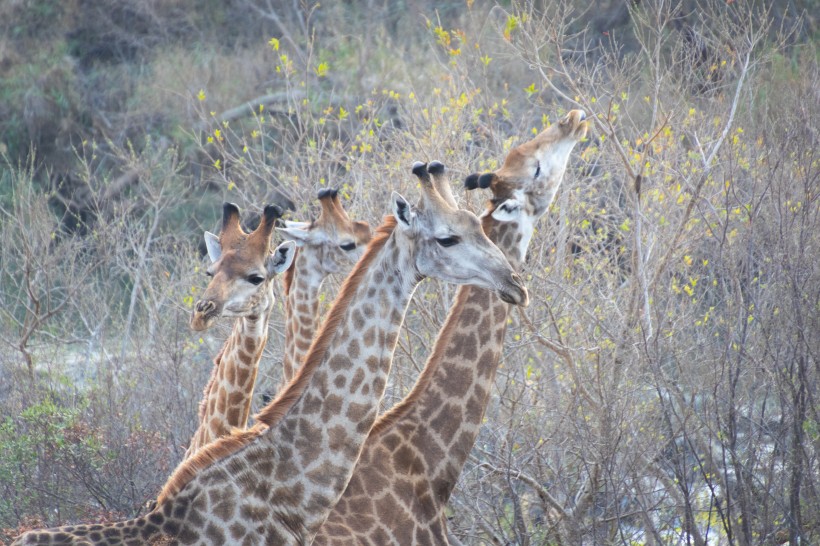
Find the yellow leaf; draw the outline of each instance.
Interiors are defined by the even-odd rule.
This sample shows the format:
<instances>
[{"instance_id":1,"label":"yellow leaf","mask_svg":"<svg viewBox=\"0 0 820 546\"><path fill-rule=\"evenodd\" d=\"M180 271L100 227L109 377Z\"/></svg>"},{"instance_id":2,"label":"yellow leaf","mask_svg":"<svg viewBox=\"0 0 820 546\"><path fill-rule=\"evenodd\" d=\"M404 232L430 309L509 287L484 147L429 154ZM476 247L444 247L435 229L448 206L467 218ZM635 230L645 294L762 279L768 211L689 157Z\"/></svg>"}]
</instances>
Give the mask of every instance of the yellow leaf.
<instances>
[{"instance_id":1,"label":"yellow leaf","mask_svg":"<svg viewBox=\"0 0 820 546\"><path fill-rule=\"evenodd\" d=\"M520 19L513 15L509 15L506 20L505 27L503 34L504 38L509 42L513 31L518 27Z\"/></svg>"}]
</instances>

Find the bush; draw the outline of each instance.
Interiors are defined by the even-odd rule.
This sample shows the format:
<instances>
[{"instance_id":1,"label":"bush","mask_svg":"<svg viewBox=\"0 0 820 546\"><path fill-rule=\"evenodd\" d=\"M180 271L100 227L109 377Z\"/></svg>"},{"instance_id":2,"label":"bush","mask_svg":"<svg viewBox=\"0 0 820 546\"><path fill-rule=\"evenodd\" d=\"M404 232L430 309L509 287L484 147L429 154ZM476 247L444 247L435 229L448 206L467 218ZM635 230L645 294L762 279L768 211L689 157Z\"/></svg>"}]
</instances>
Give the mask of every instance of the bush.
<instances>
[{"instance_id":1,"label":"bush","mask_svg":"<svg viewBox=\"0 0 820 546\"><path fill-rule=\"evenodd\" d=\"M193 13L183 2L146 3L141 24L117 38L135 45L121 54L55 66L52 56L43 54L53 101L72 122L58 127L71 143L57 160L41 141L33 160L18 115L8 167L2 174L0 278L0 408L6 416L0 429L1 527L15 528L137 514L159 489L191 438L201 391L228 327L199 336L188 331L187 314L204 282L199 246L203 229L214 230L223 199L253 211L272 201L290 207L293 220L310 220L319 187L339 186L351 217L378 224L393 189L412 199L416 183L408 172L413 160L441 159L456 182L465 173L496 169L508 151L573 107L583 107L595 124L588 140L575 152L557 201L533 239L525 271L533 304L512 315L508 342L484 428L451 502L450 531L465 544L759 544L811 542L818 537L818 345L820 341L817 135L818 73L813 13L792 30L800 3L767 11L757 2L606 3L586 13L570 1L497 7L470 2L437 12L424 1L400 13L391 2L370 3L368 11L341 3L270 11L238 0ZM454 289L430 282L421 284L409 310L383 405L390 406L409 391L443 320ZM277 306L256 392L267 393L280 383L282 309ZM17 74L2 90L17 105L36 82L8 56L0 71ZM66 42L66 24L42 50L76 54L82 44ZM83 43L108 35L89 17ZM20 51L34 33L20 31L5 51ZM479 211L483 197L464 197L464 206ZM338 279L327 284L324 302L332 299Z\"/></svg>"}]
</instances>

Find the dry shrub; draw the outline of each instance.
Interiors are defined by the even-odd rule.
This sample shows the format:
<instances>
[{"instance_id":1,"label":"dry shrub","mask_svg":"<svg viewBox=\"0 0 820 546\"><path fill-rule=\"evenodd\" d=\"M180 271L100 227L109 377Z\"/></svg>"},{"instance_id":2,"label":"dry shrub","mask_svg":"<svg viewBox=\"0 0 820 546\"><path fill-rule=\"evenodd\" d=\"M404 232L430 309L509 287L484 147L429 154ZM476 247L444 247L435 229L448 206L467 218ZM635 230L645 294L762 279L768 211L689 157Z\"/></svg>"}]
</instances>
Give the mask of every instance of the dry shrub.
<instances>
[{"instance_id":1,"label":"dry shrub","mask_svg":"<svg viewBox=\"0 0 820 546\"><path fill-rule=\"evenodd\" d=\"M196 249L204 229L214 230L223 199L255 212L270 201L292 206L291 219L307 220L316 214L315 191L326 186L339 187L351 217L378 225L393 189L413 200L416 182L408 171L413 160L442 160L457 185L464 174L497 168L507 152L572 107L583 107L597 127L575 152L555 207L538 227L525 269L532 297L530 309L515 312L487 421L452 501L451 530L464 544L674 544L812 542L817 536L817 448L818 253L817 68L813 47L793 48L772 22L789 18L742 3L705 3L696 12L662 2L620 4L593 13L575 10L572 2L524 7L421 10L429 21L375 1L364 13L356 6L301 7L279 12L280 28L269 13L254 12L262 31L226 47L175 45L153 53L132 97L135 110L117 119L116 137L81 146L72 186L84 188L81 250L49 243L47 226L61 229L44 200L35 207L36 219L6 206L20 233L37 226L38 259L53 265L55 281L76 278L69 265L94 266L65 308L37 326L33 334L34 396L18 344L28 306L20 236L4 239L2 292L3 320L4 359L0 401L8 416L42 404L47 392L66 422L67 449L31 441L38 463L51 465L69 491L70 502L47 496L47 481L32 489L31 508L3 516L0 526L17 527L26 515L37 514L43 524L90 518L96 509L135 515L178 461L195 425L195 409L227 324L200 338L187 330L187 313L205 283ZM411 389L454 294L452 286L423 282L408 311L384 405L391 405ZM282 308L276 307L256 393L271 393L280 382ZM165 139L129 140L135 120L161 119L152 128L169 130ZM454 192L465 207L480 211L484 197ZM327 282L323 301L330 303L340 280ZM78 445L87 451L82 463L68 462ZM38 478L27 470L12 480ZM372 30L362 37L357 20ZM11 419L13 433L25 424Z\"/></svg>"}]
</instances>

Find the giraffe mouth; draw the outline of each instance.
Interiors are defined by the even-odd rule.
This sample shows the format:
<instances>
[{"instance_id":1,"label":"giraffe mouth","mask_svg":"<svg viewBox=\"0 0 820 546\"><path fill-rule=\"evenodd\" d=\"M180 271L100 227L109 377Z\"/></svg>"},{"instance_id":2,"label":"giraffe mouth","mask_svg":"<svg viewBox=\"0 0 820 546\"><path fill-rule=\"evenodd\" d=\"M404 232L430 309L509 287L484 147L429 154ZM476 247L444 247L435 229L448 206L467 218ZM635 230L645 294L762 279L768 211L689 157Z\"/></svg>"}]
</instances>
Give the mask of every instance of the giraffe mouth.
<instances>
[{"instance_id":1,"label":"giraffe mouth","mask_svg":"<svg viewBox=\"0 0 820 546\"><path fill-rule=\"evenodd\" d=\"M522 280L518 274L513 274L504 287L497 289L498 296L505 302L511 304L525 307L529 305L529 298L528 291Z\"/></svg>"},{"instance_id":2,"label":"giraffe mouth","mask_svg":"<svg viewBox=\"0 0 820 546\"><path fill-rule=\"evenodd\" d=\"M573 129L572 133L575 138L579 140L585 137L589 128L589 121L586 114L583 110L575 110L570 113Z\"/></svg>"},{"instance_id":3,"label":"giraffe mouth","mask_svg":"<svg viewBox=\"0 0 820 546\"><path fill-rule=\"evenodd\" d=\"M207 329L215 323L216 316L211 316L207 317L195 314L191 318L190 324L191 328L195 331L202 331Z\"/></svg>"}]
</instances>

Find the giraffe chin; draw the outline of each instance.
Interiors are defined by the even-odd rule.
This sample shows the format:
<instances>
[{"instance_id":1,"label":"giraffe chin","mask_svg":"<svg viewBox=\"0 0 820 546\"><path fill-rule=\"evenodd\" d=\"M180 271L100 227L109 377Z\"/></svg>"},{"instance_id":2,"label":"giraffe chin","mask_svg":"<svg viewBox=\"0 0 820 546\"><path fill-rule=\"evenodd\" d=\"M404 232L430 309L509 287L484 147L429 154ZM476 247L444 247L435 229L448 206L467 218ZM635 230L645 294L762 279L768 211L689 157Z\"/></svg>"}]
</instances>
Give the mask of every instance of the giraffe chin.
<instances>
[{"instance_id":1,"label":"giraffe chin","mask_svg":"<svg viewBox=\"0 0 820 546\"><path fill-rule=\"evenodd\" d=\"M513 273L508 281L503 284L503 286L497 288L496 292L501 300L507 303L523 307L529 306L529 296L528 291L521 278L517 273Z\"/></svg>"},{"instance_id":2,"label":"giraffe chin","mask_svg":"<svg viewBox=\"0 0 820 546\"><path fill-rule=\"evenodd\" d=\"M527 307L529 304L529 298L527 288L522 288L512 291L502 290L498 290L497 293L501 300L507 303L523 307Z\"/></svg>"},{"instance_id":3,"label":"giraffe chin","mask_svg":"<svg viewBox=\"0 0 820 546\"><path fill-rule=\"evenodd\" d=\"M206 330L212 326L216 320L218 318L216 314L207 314L193 313L191 317L190 324L191 329L195 331L202 331Z\"/></svg>"}]
</instances>

